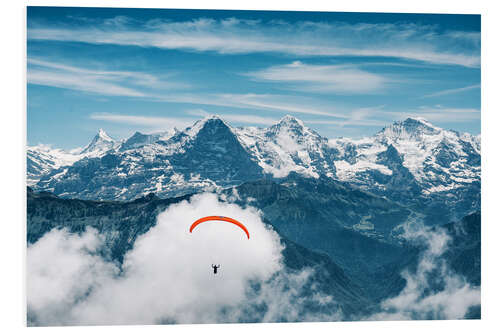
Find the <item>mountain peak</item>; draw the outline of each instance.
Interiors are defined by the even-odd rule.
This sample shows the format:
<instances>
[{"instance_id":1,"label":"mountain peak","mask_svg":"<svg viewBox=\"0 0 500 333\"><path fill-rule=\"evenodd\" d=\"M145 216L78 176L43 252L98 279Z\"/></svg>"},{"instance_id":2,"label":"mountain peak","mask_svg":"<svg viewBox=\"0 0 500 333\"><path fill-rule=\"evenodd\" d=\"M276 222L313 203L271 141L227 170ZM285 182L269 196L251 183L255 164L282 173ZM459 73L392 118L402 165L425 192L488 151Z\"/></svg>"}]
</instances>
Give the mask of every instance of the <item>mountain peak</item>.
<instances>
[{"instance_id":1,"label":"mountain peak","mask_svg":"<svg viewBox=\"0 0 500 333\"><path fill-rule=\"evenodd\" d=\"M142 133L138 131L135 131L135 132L129 139L131 138L144 136L145 134Z\"/></svg>"},{"instance_id":2,"label":"mountain peak","mask_svg":"<svg viewBox=\"0 0 500 333\"><path fill-rule=\"evenodd\" d=\"M111 141L109 142L115 141L101 128L99 128L98 132L95 137L94 139L100 139L106 141Z\"/></svg>"},{"instance_id":3,"label":"mountain peak","mask_svg":"<svg viewBox=\"0 0 500 333\"><path fill-rule=\"evenodd\" d=\"M269 128L270 132L277 134L281 132L287 132L294 133L297 135L302 135L309 130L302 121L290 115L285 115L279 122L273 125Z\"/></svg>"},{"instance_id":4,"label":"mountain peak","mask_svg":"<svg viewBox=\"0 0 500 333\"><path fill-rule=\"evenodd\" d=\"M115 142L115 140L110 137L102 128L99 128L98 132L94 137L90 143L83 149L81 153L84 154L97 151L101 151L106 150L113 146Z\"/></svg>"},{"instance_id":5,"label":"mountain peak","mask_svg":"<svg viewBox=\"0 0 500 333\"><path fill-rule=\"evenodd\" d=\"M203 119L200 122L202 128L208 124L214 124L218 126L222 125L223 126L230 128L230 125L222 118L218 115L214 114L207 116Z\"/></svg>"},{"instance_id":6,"label":"mountain peak","mask_svg":"<svg viewBox=\"0 0 500 333\"><path fill-rule=\"evenodd\" d=\"M403 121L401 123L407 126L418 125L424 125L428 127L435 128L435 126L425 119L425 118L417 116L413 116L415 117L409 117Z\"/></svg>"},{"instance_id":7,"label":"mountain peak","mask_svg":"<svg viewBox=\"0 0 500 333\"><path fill-rule=\"evenodd\" d=\"M120 148L120 151L124 151L130 149L134 149L142 147L146 145L151 144L155 142L160 138L160 134L145 134L138 131L135 132L135 133L124 142L123 143Z\"/></svg>"},{"instance_id":8,"label":"mountain peak","mask_svg":"<svg viewBox=\"0 0 500 333\"><path fill-rule=\"evenodd\" d=\"M196 136L201 129L208 127L220 127L218 126L225 127L229 129L230 129L230 127L220 116L216 115L209 115L204 118L204 119L196 121L192 126L186 129L185 133L192 137Z\"/></svg>"},{"instance_id":9,"label":"mountain peak","mask_svg":"<svg viewBox=\"0 0 500 333\"><path fill-rule=\"evenodd\" d=\"M288 114L286 115L280 119L279 124L284 125L286 125L291 126L289 125L295 126L299 126L304 127L304 125L302 121Z\"/></svg>"},{"instance_id":10,"label":"mountain peak","mask_svg":"<svg viewBox=\"0 0 500 333\"><path fill-rule=\"evenodd\" d=\"M409 117L403 121L402 120L401 125L405 127L408 130L423 132L429 134L435 134L439 133L442 129L436 126L435 126L424 118L420 117L416 116L418 117Z\"/></svg>"},{"instance_id":11,"label":"mountain peak","mask_svg":"<svg viewBox=\"0 0 500 333\"><path fill-rule=\"evenodd\" d=\"M202 121L206 122L212 120L216 120L223 121L219 115L213 114L209 114L211 115L206 116Z\"/></svg>"},{"instance_id":12,"label":"mountain peak","mask_svg":"<svg viewBox=\"0 0 500 333\"><path fill-rule=\"evenodd\" d=\"M440 133L441 129L433 125L425 119L421 117L409 117L406 119L401 121L397 121L381 130L378 134L393 139L410 138L419 138L423 135L434 135Z\"/></svg>"}]
</instances>

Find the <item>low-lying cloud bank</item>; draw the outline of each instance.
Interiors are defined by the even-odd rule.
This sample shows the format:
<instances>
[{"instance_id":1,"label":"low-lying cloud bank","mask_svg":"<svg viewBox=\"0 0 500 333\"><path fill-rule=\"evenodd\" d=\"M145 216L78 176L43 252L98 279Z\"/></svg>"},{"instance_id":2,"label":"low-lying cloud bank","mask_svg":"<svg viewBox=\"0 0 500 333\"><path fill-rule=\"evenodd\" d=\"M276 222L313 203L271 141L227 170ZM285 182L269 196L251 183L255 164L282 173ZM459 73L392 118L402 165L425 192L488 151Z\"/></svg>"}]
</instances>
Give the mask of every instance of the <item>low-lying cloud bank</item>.
<instances>
[{"instance_id":1,"label":"low-lying cloud bank","mask_svg":"<svg viewBox=\"0 0 500 333\"><path fill-rule=\"evenodd\" d=\"M471 308L480 306L480 288L469 284L464 278L451 270L443 255L446 251L451 240L450 236L442 229L432 229L420 223L412 222L402 226L404 239L424 247L415 271L406 270L402 272L402 276L406 281L406 286L397 296L384 300L381 304L382 311L364 319L368 320L398 320L461 319L465 317Z\"/></svg>"},{"instance_id":2,"label":"low-lying cloud bank","mask_svg":"<svg viewBox=\"0 0 500 333\"><path fill-rule=\"evenodd\" d=\"M262 222L259 211L253 208L242 208L234 204L219 201L217 194L202 194L172 206L158 216L158 224L137 239L132 250L127 253L122 265L105 260L101 253L105 248L104 237L92 228L79 235L71 234L66 230L53 230L27 249L27 284L28 324L32 326L185 323L205 323L258 321L337 320L341 318L333 299L329 295L314 294L307 300L300 298L301 293L314 274L312 268L290 273L283 265L282 248L278 234ZM193 232L189 233L190 223L205 215L224 215L243 221L250 232L250 239L238 228L228 223L207 222L199 225ZM316 315L305 310L312 302L319 306L332 305L332 311L324 315ZM211 264L221 264L218 274L214 276Z\"/></svg>"}]
</instances>

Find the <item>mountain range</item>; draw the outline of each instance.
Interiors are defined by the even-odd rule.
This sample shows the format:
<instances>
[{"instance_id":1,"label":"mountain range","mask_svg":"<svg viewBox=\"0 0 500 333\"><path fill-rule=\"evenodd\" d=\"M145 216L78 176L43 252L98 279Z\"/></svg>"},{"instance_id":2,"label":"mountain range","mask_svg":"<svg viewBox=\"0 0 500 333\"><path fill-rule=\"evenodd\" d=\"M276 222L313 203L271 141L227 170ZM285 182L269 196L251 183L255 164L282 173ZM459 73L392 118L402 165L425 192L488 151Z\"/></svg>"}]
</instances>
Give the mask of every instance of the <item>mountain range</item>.
<instances>
[{"instance_id":1,"label":"mountain range","mask_svg":"<svg viewBox=\"0 0 500 333\"><path fill-rule=\"evenodd\" d=\"M27 147L28 183L35 191L49 191L63 198L76 198L96 200L132 200L152 192L161 197L177 196L194 192L220 190L250 181L283 178L293 172L304 177L318 179L324 177L345 183L412 208L430 222L460 218L480 208L481 145L479 136L439 128L421 118L410 118L392 123L374 135L359 139L342 138L330 139L323 137L296 118L287 115L269 128L245 127L233 127L218 116L210 116L185 129L153 134L136 133L126 140L114 140L101 129L86 147L67 152L42 146ZM362 228L370 228L370 222L363 222Z\"/></svg>"},{"instance_id":2,"label":"mountain range","mask_svg":"<svg viewBox=\"0 0 500 333\"><path fill-rule=\"evenodd\" d=\"M372 136L360 139L338 138L329 140L306 126L301 120L288 116L268 128L233 127L217 116L210 116L185 129L151 134L137 132L128 139L115 140L101 129L86 147L65 151L42 145L28 148L27 242L32 245L53 228L66 228L72 233L81 233L88 227L96 228L105 239L105 258L121 263L125 254L134 246L135 240L156 224L157 216L171 205L188 199L197 192L217 191L219 199L242 207L251 206L261 211L263 221L278 233L284 246L285 269L297 272L309 267L315 271L313 282L322 292L335 298L345 318L354 320L380 310L381 301L397 295L408 285L402 272L415 272L421 264L423 249L406 241L402 234L402 226L421 221L443 228L452 240L443 256L453 273L457 274L475 288L480 287L480 195L481 173L480 137L440 128L423 119L410 118L392 123ZM444 289L438 278L425 292L438 293ZM480 307L475 307L465 317L480 318ZM311 296L305 289L299 297L306 299Z\"/></svg>"}]
</instances>

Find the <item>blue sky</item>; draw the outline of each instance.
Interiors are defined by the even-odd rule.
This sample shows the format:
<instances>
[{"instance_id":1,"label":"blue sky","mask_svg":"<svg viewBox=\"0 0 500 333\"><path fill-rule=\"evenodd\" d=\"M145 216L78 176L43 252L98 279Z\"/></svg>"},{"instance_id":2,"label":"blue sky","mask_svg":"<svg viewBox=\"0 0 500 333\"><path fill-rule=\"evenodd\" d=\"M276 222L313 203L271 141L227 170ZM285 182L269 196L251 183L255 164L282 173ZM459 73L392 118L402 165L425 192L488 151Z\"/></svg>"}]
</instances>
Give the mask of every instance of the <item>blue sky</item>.
<instances>
[{"instance_id":1,"label":"blue sky","mask_svg":"<svg viewBox=\"0 0 500 333\"><path fill-rule=\"evenodd\" d=\"M480 15L455 15L245 11L218 11L41 7L28 7L27 51L28 145L43 143L67 149L87 144L100 127L113 137L124 138L138 130L146 133L185 127L208 114L217 114L235 126L269 126L288 113L295 116L324 136L331 138L340 136L359 137L373 134L386 125L409 116L420 116L441 127L478 134L480 130Z\"/></svg>"}]
</instances>

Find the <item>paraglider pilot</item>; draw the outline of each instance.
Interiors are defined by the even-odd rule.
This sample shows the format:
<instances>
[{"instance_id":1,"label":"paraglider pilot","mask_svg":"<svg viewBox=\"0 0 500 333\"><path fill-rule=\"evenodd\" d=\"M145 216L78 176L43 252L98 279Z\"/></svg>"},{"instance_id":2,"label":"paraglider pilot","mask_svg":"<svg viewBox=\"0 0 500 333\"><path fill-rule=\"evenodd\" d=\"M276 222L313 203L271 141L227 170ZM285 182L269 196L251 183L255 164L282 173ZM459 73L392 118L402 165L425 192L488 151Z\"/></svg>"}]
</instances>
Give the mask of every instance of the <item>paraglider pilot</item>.
<instances>
[{"instance_id":1,"label":"paraglider pilot","mask_svg":"<svg viewBox=\"0 0 500 333\"><path fill-rule=\"evenodd\" d=\"M220 265L213 265L212 263L211 267L213 268L214 272L214 274L218 274L217 273L218 268L220 268Z\"/></svg>"}]
</instances>

